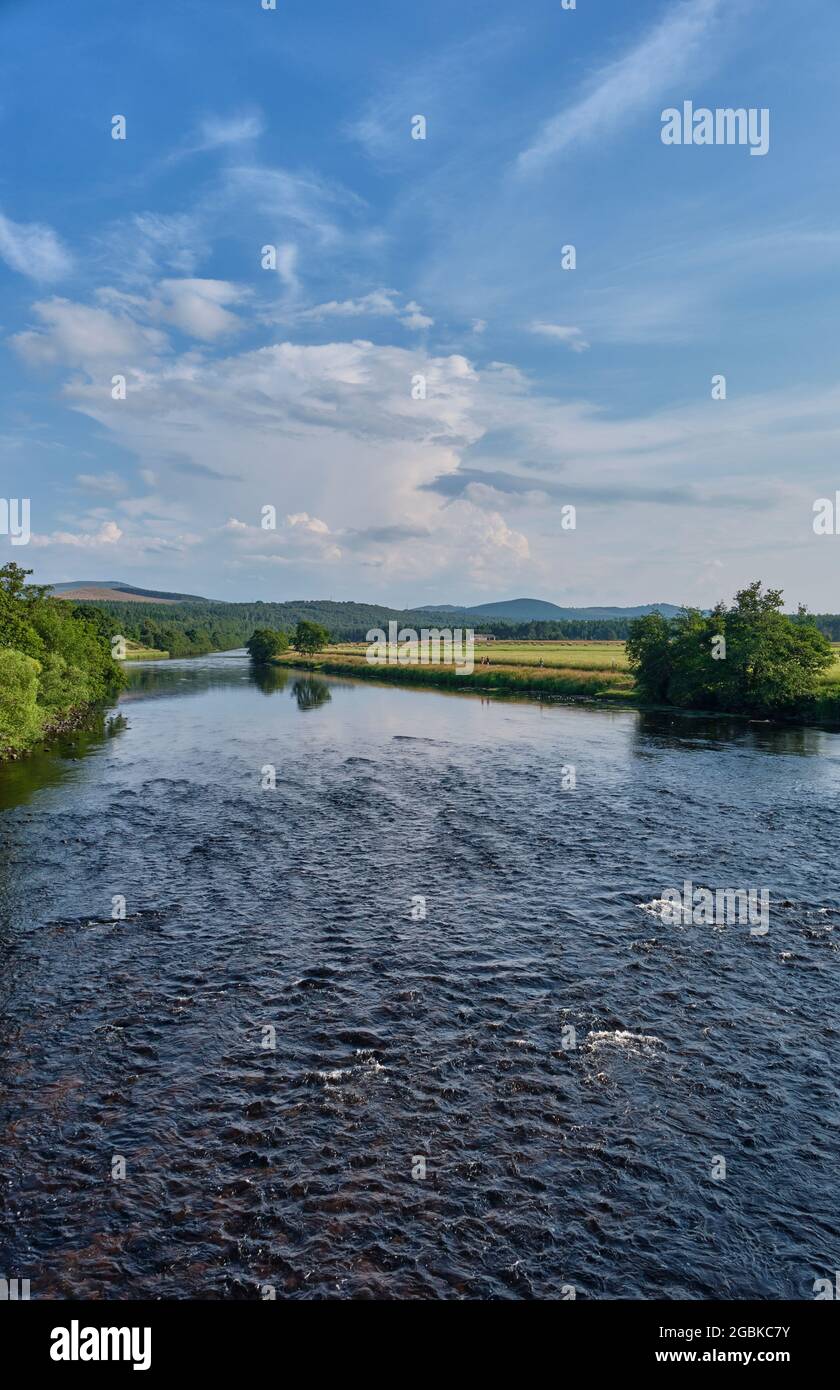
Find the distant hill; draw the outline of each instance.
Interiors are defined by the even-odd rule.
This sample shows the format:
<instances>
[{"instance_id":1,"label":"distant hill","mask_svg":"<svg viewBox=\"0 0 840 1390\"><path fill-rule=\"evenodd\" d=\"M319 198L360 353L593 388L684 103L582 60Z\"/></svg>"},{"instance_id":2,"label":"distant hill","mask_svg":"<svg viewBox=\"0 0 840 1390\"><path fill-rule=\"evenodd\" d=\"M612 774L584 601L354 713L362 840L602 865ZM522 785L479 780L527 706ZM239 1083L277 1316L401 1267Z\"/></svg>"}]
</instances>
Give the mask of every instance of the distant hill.
<instances>
[{"instance_id":1,"label":"distant hill","mask_svg":"<svg viewBox=\"0 0 840 1390\"><path fill-rule=\"evenodd\" d=\"M453 615L462 621L467 617L482 620L498 619L510 623L629 620L656 611L673 618L681 609L671 604L658 604L629 607L562 607L545 600L522 598L470 606L451 604L434 604L403 610L376 604L356 604L351 601L317 600L296 600L270 606L296 610L310 608L336 609L340 618L362 621L375 616L384 621L413 615L425 617ZM52 586L56 597L75 601L152 603L169 604L177 603L208 604L222 608L251 607L260 600L245 604L206 599L201 596L140 588L118 581L76 581Z\"/></svg>"},{"instance_id":2,"label":"distant hill","mask_svg":"<svg viewBox=\"0 0 840 1390\"><path fill-rule=\"evenodd\" d=\"M54 597L75 601L108 601L169 604L181 602L209 602L199 596L143 589L116 581L77 581L52 585Z\"/></svg>"},{"instance_id":3,"label":"distant hill","mask_svg":"<svg viewBox=\"0 0 840 1390\"><path fill-rule=\"evenodd\" d=\"M514 622L569 621L577 620L592 621L602 621L618 619L632 619L657 611L669 619L681 611L679 607L667 603L626 607L611 606L601 607L561 607L551 602L537 599L523 598L512 600L493 602L469 607L441 605L433 605L433 611L441 613L457 613L460 617L497 618ZM430 611L427 605L425 609L415 611Z\"/></svg>"}]
</instances>

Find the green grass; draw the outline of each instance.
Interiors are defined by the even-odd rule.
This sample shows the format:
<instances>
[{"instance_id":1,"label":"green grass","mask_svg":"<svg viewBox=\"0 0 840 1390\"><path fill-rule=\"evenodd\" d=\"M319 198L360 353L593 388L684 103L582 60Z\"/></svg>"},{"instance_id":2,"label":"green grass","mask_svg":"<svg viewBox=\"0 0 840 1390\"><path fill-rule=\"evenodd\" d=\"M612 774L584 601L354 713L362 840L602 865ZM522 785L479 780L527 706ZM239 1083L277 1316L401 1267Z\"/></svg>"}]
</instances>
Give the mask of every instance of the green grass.
<instances>
[{"instance_id":1,"label":"green grass","mask_svg":"<svg viewBox=\"0 0 840 1390\"><path fill-rule=\"evenodd\" d=\"M169 658L169 652L146 647L126 637L125 642L126 653L125 660L160 660Z\"/></svg>"},{"instance_id":2,"label":"green grass","mask_svg":"<svg viewBox=\"0 0 840 1390\"><path fill-rule=\"evenodd\" d=\"M474 653L476 667L487 657L491 667L499 666L521 668L540 667L563 670L604 671L628 671L624 642L554 641L497 641L487 643L475 642ZM343 643L329 647L329 653L354 657L364 657L366 643Z\"/></svg>"}]
</instances>

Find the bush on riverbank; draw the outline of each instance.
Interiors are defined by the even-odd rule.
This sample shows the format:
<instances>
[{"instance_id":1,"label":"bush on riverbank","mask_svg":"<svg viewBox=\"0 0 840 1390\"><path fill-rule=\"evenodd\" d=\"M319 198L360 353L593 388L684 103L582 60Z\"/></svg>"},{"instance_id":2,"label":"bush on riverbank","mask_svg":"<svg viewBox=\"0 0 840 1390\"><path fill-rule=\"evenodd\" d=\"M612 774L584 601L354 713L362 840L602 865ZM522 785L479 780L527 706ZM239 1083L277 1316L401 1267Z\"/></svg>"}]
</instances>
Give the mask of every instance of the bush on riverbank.
<instances>
[{"instance_id":1,"label":"bush on riverbank","mask_svg":"<svg viewBox=\"0 0 840 1390\"><path fill-rule=\"evenodd\" d=\"M0 568L0 757L26 750L56 727L61 726L81 710L113 696L124 683L123 674L111 655L108 625L101 613L49 598L49 586L26 585L28 572L13 562Z\"/></svg>"},{"instance_id":2,"label":"bush on riverbank","mask_svg":"<svg viewBox=\"0 0 840 1390\"><path fill-rule=\"evenodd\" d=\"M245 644L247 650L252 661L258 664L262 664L269 661L275 656L287 651L289 647L289 637L284 631L269 629L256 629Z\"/></svg>"}]
</instances>

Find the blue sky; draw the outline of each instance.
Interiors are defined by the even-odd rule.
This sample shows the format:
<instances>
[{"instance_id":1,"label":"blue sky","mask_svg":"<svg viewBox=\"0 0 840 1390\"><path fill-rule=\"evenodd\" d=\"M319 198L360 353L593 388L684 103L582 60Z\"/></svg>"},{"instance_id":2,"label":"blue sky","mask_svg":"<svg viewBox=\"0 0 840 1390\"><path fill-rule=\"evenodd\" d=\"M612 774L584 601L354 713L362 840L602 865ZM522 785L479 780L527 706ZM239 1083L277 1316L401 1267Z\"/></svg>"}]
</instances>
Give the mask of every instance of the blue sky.
<instances>
[{"instance_id":1,"label":"blue sky","mask_svg":"<svg viewBox=\"0 0 840 1390\"><path fill-rule=\"evenodd\" d=\"M41 581L105 578L230 598L338 597L406 604L535 595L566 604L684 602L708 605L758 576L818 610L837 610L837 538L813 534L813 502L840 489L837 346L840 185L837 175L840 8L830 0L630 0L537 0L520 10L492 1L406 6L279 0L276 12L253 0L147 0L133 7L83 0L72 7L0 0L0 251L3 496L31 498L32 541L22 548L0 535L0 557L33 566ZM769 109L770 151L757 158L745 146L665 147L660 113L689 99L697 106ZM577 269L562 270L562 246L576 246ZM126 140L111 139L112 116L126 117ZM711 399L714 375L726 375L726 400ZM426 140L411 139L413 116L426 117ZM126 377L126 399L112 400L113 376ZM561 528L562 507L576 507L576 528ZM265 245L277 248L274 269L260 265ZM264 507L276 508L275 529L261 525Z\"/></svg>"}]
</instances>

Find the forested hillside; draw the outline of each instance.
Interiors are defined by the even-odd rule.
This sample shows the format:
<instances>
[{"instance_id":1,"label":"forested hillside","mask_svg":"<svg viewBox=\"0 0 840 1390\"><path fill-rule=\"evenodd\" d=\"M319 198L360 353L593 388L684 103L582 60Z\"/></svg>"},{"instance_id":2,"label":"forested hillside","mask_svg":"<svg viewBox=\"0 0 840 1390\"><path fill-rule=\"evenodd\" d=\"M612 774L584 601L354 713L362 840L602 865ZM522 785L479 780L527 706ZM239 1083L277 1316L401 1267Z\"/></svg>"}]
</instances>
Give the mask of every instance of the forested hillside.
<instances>
[{"instance_id":1,"label":"forested hillside","mask_svg":"<svg viewBox=\"0 0 840 1390\"><path fill-rule=\"evenodd\" d=\"M257 628L293 631L300 620L313 621L326 628L334 641L364 641L370 628L386 627L391 620L407 627L472 626L476 632L518 638L565 640L622 640L628 635L628 619L533 622L510 622L499 619L476 620L461 613L417 610L407 611L357 603L321 600L274 603L223 603L204 600L165 605L107 601L77 605L102 612L114 633L119 633L146 646L168 651L173 658L242 646Z\"/></svg>"},{"instance_id":2,"label":"forested hillside","mask_svg":"<svg viewBox=\"0 0 840 1390\"><path fill-rule=\"evenodd\" d=\"M386 628L390 620L409 628L452 626L472 626L477 633L489 633L501 638L541 640L627 640L632 618L514 621L469 615L463 610L400 610L378 605L327 600L234 603L198 599L175 603L99 601L73 605L73 611L85 612L95 610L101 613L110 633L121 634L148 647L167 651L173 658L243 646L256 629L281 630L291 634L302 619L324 626L334 641L363 641L371 628ZM831 640L840 641L840 615L821 615L812 620Z\"/></svg>"}]
</instances>

